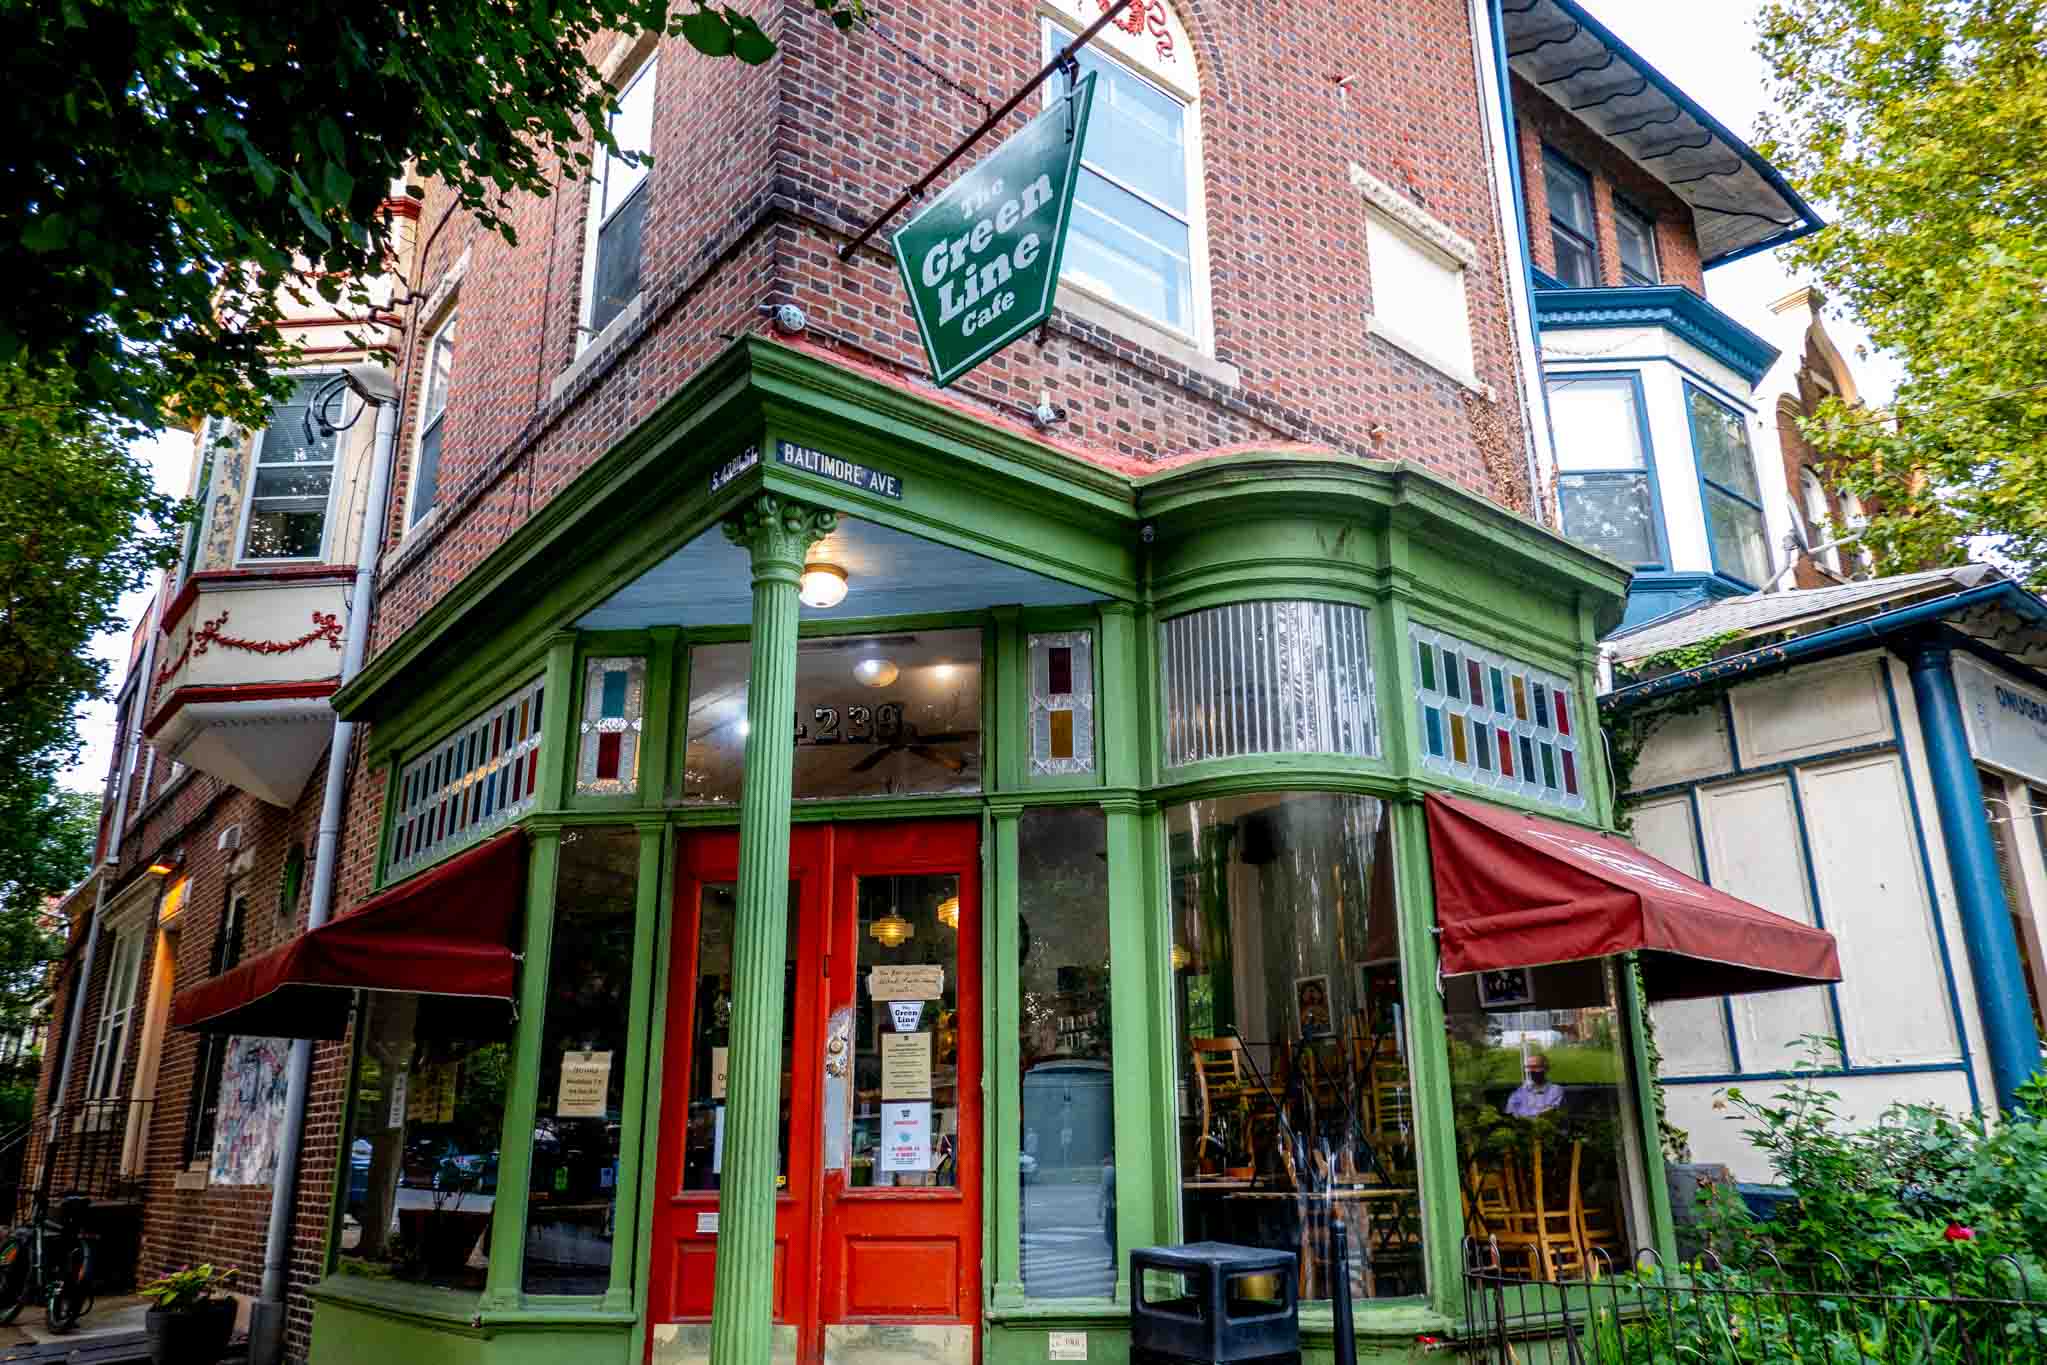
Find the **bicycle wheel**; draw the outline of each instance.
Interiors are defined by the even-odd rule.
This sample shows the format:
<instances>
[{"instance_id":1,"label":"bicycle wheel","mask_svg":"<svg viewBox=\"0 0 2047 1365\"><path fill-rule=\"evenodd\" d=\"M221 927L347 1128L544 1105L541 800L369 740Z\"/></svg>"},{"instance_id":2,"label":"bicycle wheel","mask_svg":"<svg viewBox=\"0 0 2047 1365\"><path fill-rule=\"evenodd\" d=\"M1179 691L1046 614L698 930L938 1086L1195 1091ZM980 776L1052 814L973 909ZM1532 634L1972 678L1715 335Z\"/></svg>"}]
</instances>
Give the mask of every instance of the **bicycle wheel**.
<instances>
[{"instance_id":1,"label":"bicycle wheel","mask_svg":"<svg viewBox=\"0 0 2047 1365\"><path fill-rule=\"evenodd\" d=\"M17 1318L26 1302L30 1276L31 1250L25 1230L18 1229L0 1243L0 1325L10 1324Z\"/></svg>"},{"instance_id":2,"label":"bicycle wheel","mask_svg":"<svg viewBox=\"0 0 2047 1365\"><path fill-rule=\"evenodd\" d=\"M89 1255L83 1246L73 1246L63 1259L62 1272L51 1284L46 1305L46 1320L52 1333L64 1333L73 1329L91 1304Z\"/></svg>"}]
</instances>

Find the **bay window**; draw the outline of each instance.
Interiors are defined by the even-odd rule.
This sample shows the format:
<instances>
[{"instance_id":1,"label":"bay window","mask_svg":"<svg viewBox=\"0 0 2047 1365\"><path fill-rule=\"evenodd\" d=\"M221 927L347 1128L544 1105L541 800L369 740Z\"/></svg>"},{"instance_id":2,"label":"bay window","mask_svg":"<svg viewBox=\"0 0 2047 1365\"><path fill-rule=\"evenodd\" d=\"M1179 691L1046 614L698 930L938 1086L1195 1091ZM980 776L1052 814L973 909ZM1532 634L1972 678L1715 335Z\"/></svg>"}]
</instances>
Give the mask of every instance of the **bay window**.
<instances>
[{"instance_id":1,"label":"bay window","mask_svg":"<svg viewBox=\"0 0 2047 1365\"><path fill-rule=\"evenodd\" d=\"M299 380L290 399L273 407L269 425L257 440L254 475L247 502L241 550L243 560L313 560L323 557L336 464L338 433L321 428L318 414L310 411L316 395L332 378L323 374Z\"/></svg>"},{"instance_id":2,"label":"bay window","mask_svg":"<svg viewBox=\"0 0 2047 1365\"><path fill-rule=\"evenodd\" d=\"M1760 589L1772 577L1772 558L1768 543L1757 472L1745 417L1737 410L1687 382L1687 401L1714 571Z\"/></svg>"},{"instance_id":3,"label":"bay window","mask_svg":"<svg viewBox=\"0 0 2047 1365\"><path fill-rule=\"evenodd\" d=\"M1546 385L1559 474L1557 497L1566 538L1636 566L1662 564L1663 558L1639 383L1632 375L1565 375L1551 378Z\"/></svg>"}]
</instances>

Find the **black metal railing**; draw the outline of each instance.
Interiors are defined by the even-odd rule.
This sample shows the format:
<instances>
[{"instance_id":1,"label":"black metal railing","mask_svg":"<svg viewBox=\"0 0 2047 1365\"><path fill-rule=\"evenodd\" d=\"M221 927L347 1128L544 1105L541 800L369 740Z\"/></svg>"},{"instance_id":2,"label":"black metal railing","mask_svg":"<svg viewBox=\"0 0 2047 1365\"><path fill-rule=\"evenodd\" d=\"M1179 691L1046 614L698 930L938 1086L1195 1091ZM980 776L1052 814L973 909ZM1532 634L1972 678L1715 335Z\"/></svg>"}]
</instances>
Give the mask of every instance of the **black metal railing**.
<instances>
[{"instance_id":1,"label":"black metal railing","mask_svg":"<svg viewBox=\"0 0 2047 1365\"><path fill-rule=\"evenodd\" d=\"M1540 1281L1502 1270L1497 1240L1465 1242L1465 1327L1459 1355L1491 1365L1521 1365L1538 1358L1574 1365L1752 1365L1799 1360L1839 1365L1996 1365L2047 1361L2047 1284L2036 1287L2022 1262L2006 1254L1973 1265L1971 1287L1995 1292L1965 1294L1959 1269L1934 1274L1908 1265L1895 1253L1857 1276L1831 1251L1815 1267L1792 1269L1769 1253L1739 1267L1722 1263L1711 1250L1682 1267L1666 1268L1652 1250L1643 1252L1632 1267L1618 1270L1594 1250L1590 1279Z\"/></svg>"},{"instance_id":2,"label":"black metal railing","mask_svg":"<svg viewBox=\"0 0 2047 1365\"><path fill-rule=\"evenodd\" d=\"M0 1212L11 1226L28 1220L39 1192L52 1200L66 1193L80 1193L102 1203L140 1200L142 1165L154 1108L153 1097L123 1097L111 1099L75 1101L66 1105L53 1125L47 1112L0 1140Z\"/></svg>"}]
</instances>

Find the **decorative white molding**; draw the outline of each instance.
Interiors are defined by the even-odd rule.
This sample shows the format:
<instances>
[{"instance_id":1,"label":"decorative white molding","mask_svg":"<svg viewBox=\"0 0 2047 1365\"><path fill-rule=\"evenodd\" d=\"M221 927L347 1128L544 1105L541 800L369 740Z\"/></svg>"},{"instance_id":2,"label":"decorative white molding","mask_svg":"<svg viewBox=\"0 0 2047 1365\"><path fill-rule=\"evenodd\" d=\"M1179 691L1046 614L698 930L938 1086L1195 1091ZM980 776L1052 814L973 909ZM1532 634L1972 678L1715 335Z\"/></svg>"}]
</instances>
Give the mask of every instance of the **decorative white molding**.
<instances>
[{"instance_id":1,"label":"decorative white molding","mask_svg":"<svg viewBox=\"0 0 2047 1365\"><path fill-rule=\"evenodd\" d=\"M1476 267L1479 259L1478 249L1473 243L1429 214L1409 196L1375 177L1354 162L1349 164L1350 184L1358 190L1369 206L1406 233L1447 256L1468 270Z\"/></svg>"}]
</instances>

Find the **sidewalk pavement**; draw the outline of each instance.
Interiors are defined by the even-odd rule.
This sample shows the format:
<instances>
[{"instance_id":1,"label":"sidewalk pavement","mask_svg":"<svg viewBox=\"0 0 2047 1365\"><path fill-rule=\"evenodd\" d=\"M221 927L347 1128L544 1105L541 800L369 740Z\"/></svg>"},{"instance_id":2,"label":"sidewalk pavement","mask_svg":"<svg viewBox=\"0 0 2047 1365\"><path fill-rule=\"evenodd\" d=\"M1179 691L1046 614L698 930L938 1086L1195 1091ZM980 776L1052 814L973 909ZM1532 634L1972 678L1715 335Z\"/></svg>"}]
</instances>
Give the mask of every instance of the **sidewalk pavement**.
<instances>
[{"instance_id":1,"label":"sidewalk pavement","mask_svg":"<svg viewBox=\"0 0 2047 1365\"><path fill-rule=\"evenodd\" d=\"M42 1308L35 1304L26 1305L13 1324L0 1328L0 1364L41 1354L27 1349L61 1343L79 1347L110 1337L137 1336L144 1331L143 1317L150 1305L147 1300L133 1296L117 1296L98 1300L76 1328L60 1335L50 1332Z\"/></svg>"}]
</instances>

